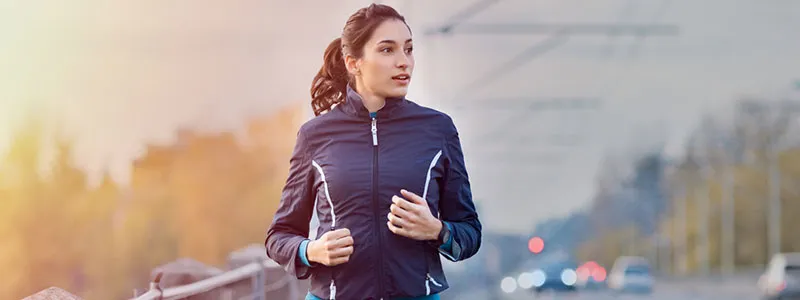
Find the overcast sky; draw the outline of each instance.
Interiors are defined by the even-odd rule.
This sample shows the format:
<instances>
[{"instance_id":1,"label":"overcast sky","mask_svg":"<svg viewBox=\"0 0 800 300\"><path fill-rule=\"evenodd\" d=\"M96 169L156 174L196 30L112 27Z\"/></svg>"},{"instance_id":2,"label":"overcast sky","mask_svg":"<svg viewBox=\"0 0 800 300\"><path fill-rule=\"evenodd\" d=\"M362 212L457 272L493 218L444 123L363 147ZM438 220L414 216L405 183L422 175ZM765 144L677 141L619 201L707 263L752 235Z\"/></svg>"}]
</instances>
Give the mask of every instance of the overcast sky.
<instances>
[{"instance_id":1,"label":"overcast sky","mask_svg":"<svg viewBox=\"0 0 800 300\"><path fill-rule=\"evenodd\" d=\"M656 143L661 135L669 138L670 149L680 149L683 135L704 111L716 110L743 94L779 93L800 77L800 1L716 0L692 1L646 0L617 0L499 1L466 21L487 23L532 22L561 23L655 22L679 26L680 35L645 37L572 36L549 51L475 84L488 73L548 36L498 35L460 35L426 36L425 30L441 25L475 1L433 0L386 1L406 15L414 31L418 65L409 98L452 114L461 131L473 181L474 195L481 203L487 228L521 232L547 217L567 213L590 199L599 162L605 152L624 153ZM309 83L320 64L324 47L340 33L348 14L372 1L297 0L293 1L153 1L14 1L0 3L0 123L0 150L28 101L43 103L79 140L79 161L94 171L108 164L117 178L127 180L127 165L147 141L167 141L178 125L228 130L241 126L243 118L268 112L288 103L307 102ZM525 111L490 97L580 97L602 100L599 109L577 113L549 110ZM579 138L577 147L555 147L550 140L563 132Z\"/></svg>"}]
</instances>

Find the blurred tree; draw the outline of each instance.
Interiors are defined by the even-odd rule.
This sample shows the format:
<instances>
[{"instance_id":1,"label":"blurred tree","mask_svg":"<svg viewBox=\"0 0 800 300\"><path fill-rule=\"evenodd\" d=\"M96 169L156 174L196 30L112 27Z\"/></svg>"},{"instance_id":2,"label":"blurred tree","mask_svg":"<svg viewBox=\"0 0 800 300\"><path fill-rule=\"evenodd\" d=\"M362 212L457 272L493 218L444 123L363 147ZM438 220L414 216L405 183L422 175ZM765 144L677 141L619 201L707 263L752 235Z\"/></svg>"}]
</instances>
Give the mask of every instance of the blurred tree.
<instances>
[{"instance_id":1,"label":"blurred tree","mask_svg":"<svg viewBox=\"0 0 800 300\"><path fill-rule=\"evenodd\" d=\"M37 275L29 268L30 258L27 251L32 247L28 237L35 232L29 231L31 220L31 205L37 197L41 196L39 192L44 184L39 176L41 149L43 134L42 124L40 119L30 116L16 131L11 139L8 152L4 156L0 167L4 198L0 201L2 220L0 231L4 238L0 240L0 266L4 267L7 280L0 281L0 298L7 299L18 299L24 297L26 292L35 291L36 283L31 281Z\"/></svg>"},{"instance_id":2,"label":"blurred tree","mask_svg":"<svg viewBox=\"0 0 800 300\"><path fill-rule=\"evenodd\" d=\"M134 162L131 179L131 203L125 205L124 222L126 237L118 240L128 261L126 269L133 279L127 286L144 286L150 269L179 257L189 257L210 265L221 265L229 252L248 244L263 244L264 233L277 206L296 132L303 120L301 108L293 106L274 114L251 120L247 124L247 134L238 139L231 133L207 133L188 130L179 131L175 143L167 145L149 145L145 154Z\"/></svg>"},{"instance_id":3,"label":"blurred tree","mask_svg":"<svg viewBox=\"0 0 800 300\"><path fill-rule=\"evenodd\" d=\"M773 103L760 99L749 98L738 101L731 117L705 115L694 133L690 136L683 159L674 163L673 171L666 177L653 176L667 174L662 166L660 171L647 171L654 162L645 160L639 162L633 177L648 180L633 179L634 185L640 192L642 186L655 195L660 191L664 200L662 211L670 211L661 221L658 232L670 241L669 261L674 264L685 261L690 272L699 269L698 251L708 251L710 264L713 270L720 267L720 252L723 181L726 172L733 172L734 182L733 187L735 231L735 263L743 268L765 263L769 259L767 246L769 183L767 168L770 150L778 153L781 178L782 226L783 252L800 251L800 232L793 230L795 224L791 216L800 213L800 189L796 183L800 180L800 150L797 138L788 134L798 129L793 127L797 118L797 110L792 109L792 104L783 102ZM624 185L608 184L609 179L602 179L605 184L601 185L593 205L592 218L625 220L626 211L630 214L630 206L614 205L625 198L612 191L624 190ZM600 260L626 253L624 249L617 248L614 244L619 242L620 229L602 231L609 223L595 223L601 231L596 237L582 245L579 250L582 256L593 257ZM700 200L698 193L708 189L709 210L705 216L699 208ZM708 222L708 233L707 250L700 243L700 224L704 221ZM652 236L642 235L637 245L652 245ZM676 211L684 200L687 212L685 221ZM681 221L686 223L685 232L676 232ZM687 253L679 251L685 242ZM773 148L773 143L781 144L782 148ZM658 189L650 182L660 182Z\"/></svg>"},{"instance_id":4,"label":"blurred tree","mask_svg":"<svg viewBox=\"0 0 800 300\"><path fill-rule=\"evenodd\" d=\"M239 139L232 133L205 133L188 130L180 131L176 142L166 145L149 145L145 154L133 161L130 184L118 184L106 172L96 186L88 186L88 176L73 160L74 142L65 136L50 137L41 119L31 117L15 134L8 151L0 157L0 231L4 237L0 242L0 264L6 275L0 283L0 299L19 299L50 286L58 286L88 299L120 299L131 296L131 288L146 286L152 268L184 256L217 266L222 265L229 252L252 243L261 244L278 202L297 130L305 118L302 107L293 107L248 122L246 134Z\"/></svg>"},{"instance_id":5,"label":"blurred tree","mask_svg":"<svg viewBox=\"0 0 800 300\"><path fill-rule=\"evenodd\" d=\"M7 253L4 258L14 259L17 269L6 273L20 275L18 284L10 287L6 291L10 296L21 297L49 286L56 285L71 289L82 289L83 267L79 258L81 250L79 241L80 235L76 221L79 217L74 209L85 192L85 174L72 164L72 141L60 138L55 144L55 153L50 157L46 156L47 137L41 119L33 117L16 133L5 161L3 171L11 180L6 193L8 199L4 201L6 214L3 219L6 228L12 231L5 238L12 248L16 248L18 252ZM45 161L51 162L46 169L42 167ZM45 175L39 172L46 171Z\"/></svg>"},{"instance_id":6,"label":"blurred tree","mask_svg":"<svg viewBox=\"0 0 800 300\"><path fill-rule=\"evenodd\" d=\"M85 245L79 249L81 263L85 268L84 289L75 289L74 292L81 292L84 297L91 299L118 299L120 289L126 288L124 280L119 275L123 270L118 262L118 250L115 244L114 234L115 228L113 219L120 202L121 194L120 189L109 173L105 172L99 185L87 191L80 204L76 206L76 215L80 217L75 220L78 228L78 244Z\"/></svg>"},{"instance_id":7,"label":"blurred tree","mask_svg":"<svg viewBox=\"0 0 800 300\"><path fill-rule=\"evenodd\" d=\"M605 231L605 234L596 236L585 242L577 249L576 256L581 261L595 261L599 264L608 268L612 266L617 257L624 255L634 255L638 254L635 250L639 233L637 228L633 226L627 226Z\"/></svg>"}]
</instances>

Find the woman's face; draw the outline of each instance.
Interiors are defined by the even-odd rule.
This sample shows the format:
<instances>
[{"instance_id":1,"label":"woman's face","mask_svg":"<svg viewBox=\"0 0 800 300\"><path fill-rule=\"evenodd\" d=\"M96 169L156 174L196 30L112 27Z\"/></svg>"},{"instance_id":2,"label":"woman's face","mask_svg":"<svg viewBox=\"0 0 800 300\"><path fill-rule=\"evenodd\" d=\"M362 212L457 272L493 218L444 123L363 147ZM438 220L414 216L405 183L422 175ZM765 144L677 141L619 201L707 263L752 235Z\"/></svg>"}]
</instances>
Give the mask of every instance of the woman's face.
<instances>
[{"instance_id":1,"label":"woman's face","mask_svg":"<svg viewBox=\"0 0 800 300\"><path fill-rule=\"evenodd\" d=\"M410 31L405 23L399 20L388 20L378 26L364 46L362 58L354 61L359 88L376 96L385 98L406 96L414 66L413 47Z\"/></svg>"}]
</instances>

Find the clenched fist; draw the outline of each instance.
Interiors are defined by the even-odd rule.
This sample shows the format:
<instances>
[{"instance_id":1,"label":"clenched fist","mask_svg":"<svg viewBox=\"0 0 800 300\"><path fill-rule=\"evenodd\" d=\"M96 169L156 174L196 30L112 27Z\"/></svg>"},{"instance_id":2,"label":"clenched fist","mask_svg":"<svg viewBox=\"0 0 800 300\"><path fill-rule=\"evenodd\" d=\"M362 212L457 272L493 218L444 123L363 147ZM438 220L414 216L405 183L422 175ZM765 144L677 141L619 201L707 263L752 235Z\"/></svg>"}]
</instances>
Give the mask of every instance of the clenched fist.
<instances>
[{"instance_id":1,"label":"clenched fist","mask_svg":"<svg viewBox=\"0 0 800 300\"><path fill-rule=\"evenodd\" d=\"M348 262L351 254L353 253L353 246L354 242L349 230L345 228L327 232L320 237L319 239L309 242L307 249L307 256L310 261L322 264L326 266L336 266Z\"/></svg>"}]
</instances>

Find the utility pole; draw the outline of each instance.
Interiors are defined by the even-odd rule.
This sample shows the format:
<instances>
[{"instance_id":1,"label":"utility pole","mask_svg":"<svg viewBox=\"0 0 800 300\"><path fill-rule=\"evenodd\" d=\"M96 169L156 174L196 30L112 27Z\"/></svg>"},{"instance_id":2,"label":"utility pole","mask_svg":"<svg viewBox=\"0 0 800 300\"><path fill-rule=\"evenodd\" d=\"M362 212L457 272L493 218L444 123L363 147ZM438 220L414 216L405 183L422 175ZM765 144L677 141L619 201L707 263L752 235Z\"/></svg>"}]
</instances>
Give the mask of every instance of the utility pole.
<instances>
[{"instance_id":1,"label":"utility pole","mask_svg":"<svg viewBox=\"0 0 800 300\"><path fill-rule=\"evenodd\" d=\"M700 171L700 180L699 188L696 192L696 203L698 218L697 217L698 227L698 236L696 240L696 260L699 265L700 274L707 275L710 269L709 254L709 218L711 210L710 207L710 191L709 184L712 175L708 143L709 139L712 138L709 134L714 134L709 132L711 123L705 122L700 133L700 138L698 142L701 148L699 152L701 156L699 165Z\"/></svg>"},{"instance_id":2,"label":"utility pole","mask_svg":"<svg viewBox=\"0 0 800 300\"><path fill-rule=\"evenodd\" d=\"M768 229L769 249L769 253L774 255L782 251L781 231L782 221L782 205L781 198L782 176L780 167L781 139L785 133L789 124L789 120L793 119L800 107L795 99L793 99L793 94L800 91L800 81L798 81L796 87L790 92L786 100L776 103L772 110L777 116L774 127L769 136L768 153L769 199ZM786 105L779 105L782 103Z\"/></svg>"},{"instance_id":3,"label":"utility pole","mask_svg":"<svg viewBox=\"0 0 800 300\"><path fill-rule=\"evenodd\" d=\"M660 220L657 207L652 201L647 203L648 214L652 219L650 224L650 228L648 240L651 247L648 253L649 259L653 265L657 265L659 261L659 249L661 246L661 240L662 242L661 234L658 223L660 223Z\"/></svg>"},{"instance_id":4,"label":"utility pole","mask_svg":"<svg viewBox=\"0 0 800 300\"><path fill-rule=\"evenodd\" d=\"M646 216L645 220L649 220L640 226L638 230L632 230L632 255L644 256L654 265L658 265L658 248L660 245L660 233L658 229L658 221L659 217L654 203L649 201L643 201L646 197L641 194L641 189L634 187L631 194L633 195L632 203L637 206L637 210L640 215ZM636 243L638 239L641 244L640 248ZM636 224L636 219L633 223Z\"/></svg>"},{"instance_id":5,"label":"utility pole","mask_svg":"<svg viewBox=\"0 0 800 300\"><path fill-rule=\"evenodd\" d=\"M743 107L747 112L753 114L766 112L769 117L769 126L767 135L766 152L766 170L768 178L768 206L766 218L767 220L768 255L773 255L781 252L781 225L782 221L781 210L781 186L782 182L780 166L780 154L781 150L780 143L782 137L786 132L791 121L800 107L797 103L792 101L791 94L787 98L776 101L767 105L758 104L754 105L747 105ZM781 95L780 98L787 97Z\"/></svg>"},{"instance_id":6,"label":"utility pole","mask_svg":"<svg viewBox=\"0 0 800 300\"><path fill-rule=\"evenodd\" d=\"M769 222L769 250L772 255L782 252L782 216L781 212L782 208L781 196L782 180L782 175L780 167L780 154L782 150L781 143L781 139L786 132L789 123L797 114L800 109L800 80L796 80L783 97L786 100L780 101L772 110L778 115L774 130L770 133L768 165L769 181L769 199L770 206L768 218Z\"/></svg>"},{"instance_id":7,"label":"utility pole","mask_svg":"<svg viewBox=\"0 0 800 300\"><path fill-rule=\"evenodd\" d=\"M675 216L674 221L676 241L673 243L677 248L674 257L676 265L674 273L682 275L686 273L688 268L687 263L687 202L687 186L683 179L679 179L679 185L680 183L679 192L675 207Z\"/></svg>"},{"instance_id":8,"label":"utility pole","mask_svg":"<svg viewBox=\"0 0 800 300\"><path fill-rule=\"evenodd\" d=\"M781 180L782 182L779 160L780 153L774 137L771 137L768 161L769 185L769 199L770 206L768 218L769 222L769 253L773 255L781 252Z\"/></svg>"},{"instance_id":9,"label":"utility pole","mask_svg":"<svg viewBox=\"0 0 800 300\"><path fill-rule=\"evenodd\" d=\"M722 205L721 230L721 270L723 274L728 275L734 272L735 268L735 198L734 193L735 183L733 158L730 154L728 164L723 171Z\"/></svg>"},{"instance_id":10,"label":"utility pole","mask_svg":"<svg viewBox=\"0 0 800 300\"><path fill-rule=\"evenodd\" d=\"M781 194L782 176L780 166L780 154L782 150L781 144L781 140L787 129L789 123L800 109L800 104L789 97L786 101L780 101L771 109L776 117L773 125L773 129L769 134L769 138L767 163L769 183L769 212L768 216L769 224L769 234L768 232L770 254L776 254L782 251L781 235L782 233L781 227L782 221L781 209L782 210Z\"/></svg>"},{"instance_id":11,"label":"utility pole","mask_svg":"<svg viewBox=\"0 0 800 300\"><path fill-rule=\"evenodd\" d=\"M629 249L629 255L634 256L641 256L639 247L637 243L640 235L641 228L635 228L638 226L634 226L631 230L628 243ZM632 204L637 206L640 211L643 205L639 196L639 190L634 187L625 187L626 192L625 194L628 199ZM636 225L636 219L631 223Z\"/></svg>"},{"instance_id":12,"label":"utility pole","mask_svg":"<svg viewBox=\"0 0 800 300\"><path fill-rule=\"evenodd\" d=\"M671 268L673 259L672 254L673 240L670 235L666 236L662 234L659 238L661 239L660 263L662 273L667 274L671 272ZM671 229L666 229L667 233L673 232Z\"/></svg>"},{"instance_id":13,"label":"utility pole","mask_svg":"<svg viewBox=\"0 0 800 300\"><path fill-rule=\"evenodd\" d=\"M707 275L709 271L709 225L710 203L710 190L708 185L709 175L708 168L704 166L701 172L703 180L701 183L696 195L698 211L698 230L699 234L696 245L696 260L700 266L700 274Z\"/></svg>"}]
</instances>

